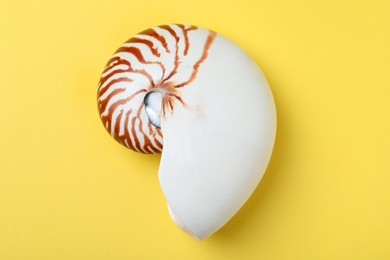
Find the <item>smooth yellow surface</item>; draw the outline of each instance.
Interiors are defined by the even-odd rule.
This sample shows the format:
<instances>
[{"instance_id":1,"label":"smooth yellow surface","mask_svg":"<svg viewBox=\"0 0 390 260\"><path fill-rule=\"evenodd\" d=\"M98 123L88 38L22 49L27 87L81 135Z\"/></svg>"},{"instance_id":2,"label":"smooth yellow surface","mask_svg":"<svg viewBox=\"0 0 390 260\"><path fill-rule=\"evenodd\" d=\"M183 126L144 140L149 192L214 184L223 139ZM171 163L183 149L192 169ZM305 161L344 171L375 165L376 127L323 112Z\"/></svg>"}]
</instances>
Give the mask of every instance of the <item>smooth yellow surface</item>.
<instances>
[{"instance_id":1,"label":"smooth yellow surface","mask_svg":"<svg viewBox=\"0 0 390 260\"><path fill-rule=\"evenodd\" d=\"M390 1L217 1L10 1L0 0L0 74L1 84L0 107L0 260L49 259L95 260L150 259L390 259ZM98 116L96 102L97 83L104 65L116 48L133 34L152 26L172 22L193 24L211 28L227 36L243 47L262 67L274 93L278 114L278 131L274 153L263 181L245 206L221 231L201 242L194 240L178 229L170 219L157 178L159 155L149 156L137 154L120 146L105 131Z\"/></svg>"}]
</instances>

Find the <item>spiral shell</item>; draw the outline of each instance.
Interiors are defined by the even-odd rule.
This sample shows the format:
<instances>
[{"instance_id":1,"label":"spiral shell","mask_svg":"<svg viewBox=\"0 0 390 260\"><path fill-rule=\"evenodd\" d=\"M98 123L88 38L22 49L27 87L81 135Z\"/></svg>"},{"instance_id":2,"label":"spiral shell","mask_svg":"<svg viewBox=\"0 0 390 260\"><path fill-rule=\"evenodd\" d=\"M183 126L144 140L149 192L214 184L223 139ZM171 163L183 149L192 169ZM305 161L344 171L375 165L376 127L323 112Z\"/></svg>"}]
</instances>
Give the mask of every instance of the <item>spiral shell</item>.
<instances>
[{"instance_id":1,"label":"spiral shell","mask_svg":"<svg viewBox=\"0 0 390 260\"><path fill-rule=\"evenodd\" d=\"M208 56L208 51L216 36L215 32L193 26L176 24L155 27L144 31L132 37L121 46L107 63L100 79L98 90L98 107L101 119L108 132L121 144L135 151L143 153L160 153L163 147L163 137L160 129L151 124L145 111L143 102L146 94L156 89L164 93L162 104L162 118L167 113L172 113L176 105L186 106L186 102L181 96L181 88L188 86L195 80L202 64Z\"/></svg>"},{"instance_id":2,"label":"spiral shell","mask_svg":"<svg viewBox=\"0 0 390 260\"><path fill-rule=\"evenodd\" d=\"M137 34L121 46L108 62L101 77L98 90L98 107L101 119L108 132L122 145L141 153L162 153L158 175L160 184L168 205L168 210L174 222L185 232L197 238L202 239L212 234L224 225L244 204L258 184L267 166L272 152L276 130L276 113L272 94L265 78L255 62L239 47L221 35L207 29L186 25L172 24L155 27Z\"/></svg>"}]
</instances>

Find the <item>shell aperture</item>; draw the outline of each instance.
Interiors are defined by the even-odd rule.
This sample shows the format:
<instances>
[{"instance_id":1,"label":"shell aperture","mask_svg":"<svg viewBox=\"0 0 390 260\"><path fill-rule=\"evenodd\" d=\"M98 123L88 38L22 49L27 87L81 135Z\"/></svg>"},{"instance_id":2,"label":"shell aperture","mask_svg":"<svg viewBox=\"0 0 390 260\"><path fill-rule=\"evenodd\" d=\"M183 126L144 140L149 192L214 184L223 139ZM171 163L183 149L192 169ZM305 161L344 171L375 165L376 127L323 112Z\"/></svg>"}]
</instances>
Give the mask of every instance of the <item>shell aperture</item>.
<instances>
[{"instance_id":1,"label":"shell aperture","mask_svg":"<svg viewBox=\"0 0 390 260\"><path fill-rule=\"evenodd\" d=\"M219 229L237 212L250 196L258 184L268 164L272 152L276 129L276 113L272 94L267 82L257 65L242 49L221 35L207 29L189 25L171 24L151 28L135 35L122 45L107 63L100 80L98 91L98 107L101 119L108 132L122 145L141 153L162 153L159 171L159 181L168 204L169 212L176 224L187 233L200 239L207 237Z\"/></svg>"}]
</instances>

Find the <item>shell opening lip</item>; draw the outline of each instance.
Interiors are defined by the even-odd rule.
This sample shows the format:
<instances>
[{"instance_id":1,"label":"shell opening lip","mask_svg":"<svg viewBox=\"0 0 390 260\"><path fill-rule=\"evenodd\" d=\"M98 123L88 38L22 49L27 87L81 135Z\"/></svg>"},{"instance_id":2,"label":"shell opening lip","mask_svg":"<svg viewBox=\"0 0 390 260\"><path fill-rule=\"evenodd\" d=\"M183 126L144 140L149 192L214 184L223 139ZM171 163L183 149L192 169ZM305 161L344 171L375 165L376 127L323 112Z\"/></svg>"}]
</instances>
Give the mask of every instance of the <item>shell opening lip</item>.
<instances>
[{"instance_id":1,"label":"shell opening lip","mask_svg":"<svg viewBox=\"0 0 390 260\"><path fill-rule=\"evenodd\" d=\"M177 216L171 208L169 204L167 204L169 213L172 219L177 226L183 231L187 234L194 238L198 240L202 240L204 238L199 237L192 232Z\"/></svg>"},{"instance_id":2,"label":"shell opening lip","mask_svg":"<svg viewBox=\"0 0 390 260\"><path fill-rule=\"evenodd\" d=\"M149 92L145 95L144 100L145 110L149 120L152 125L160 129L161 129L161 118L162 104L163 94L161 91L154 89Z\"/></svg>"}]
</instances>

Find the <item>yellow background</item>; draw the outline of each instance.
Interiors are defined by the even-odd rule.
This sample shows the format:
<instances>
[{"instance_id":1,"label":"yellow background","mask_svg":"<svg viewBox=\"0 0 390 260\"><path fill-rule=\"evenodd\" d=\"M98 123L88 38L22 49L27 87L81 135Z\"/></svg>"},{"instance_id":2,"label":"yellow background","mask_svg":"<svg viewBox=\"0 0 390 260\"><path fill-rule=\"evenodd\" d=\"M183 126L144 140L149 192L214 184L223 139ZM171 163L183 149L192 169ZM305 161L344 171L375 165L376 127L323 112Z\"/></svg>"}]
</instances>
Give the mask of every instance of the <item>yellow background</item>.
<instances>
[{"instance_id":1,"label":"yellow background","mask_svg":"<svg viewBox=\"0 0 390 260\"><path fill-rule=\"evenodd\" d=\"M0 107L0 260L47 259L98 260L145 259L390 259L390 1L215 1L209 0L187 1L0 1L0 74L1 84ZM157 178L159 155L149 156L137 154L120 146L107 134L98 117L96 101L97 82L104 65L116 48L133 34L149 27L172 22L193 24L211 28L229 37L243 47L261 66L273 90L278 113L278 132L273 156L262 182L246 205L221 231L201 242L193 240L176 227L170 219Z\"/></svg>"}]
</instances>

